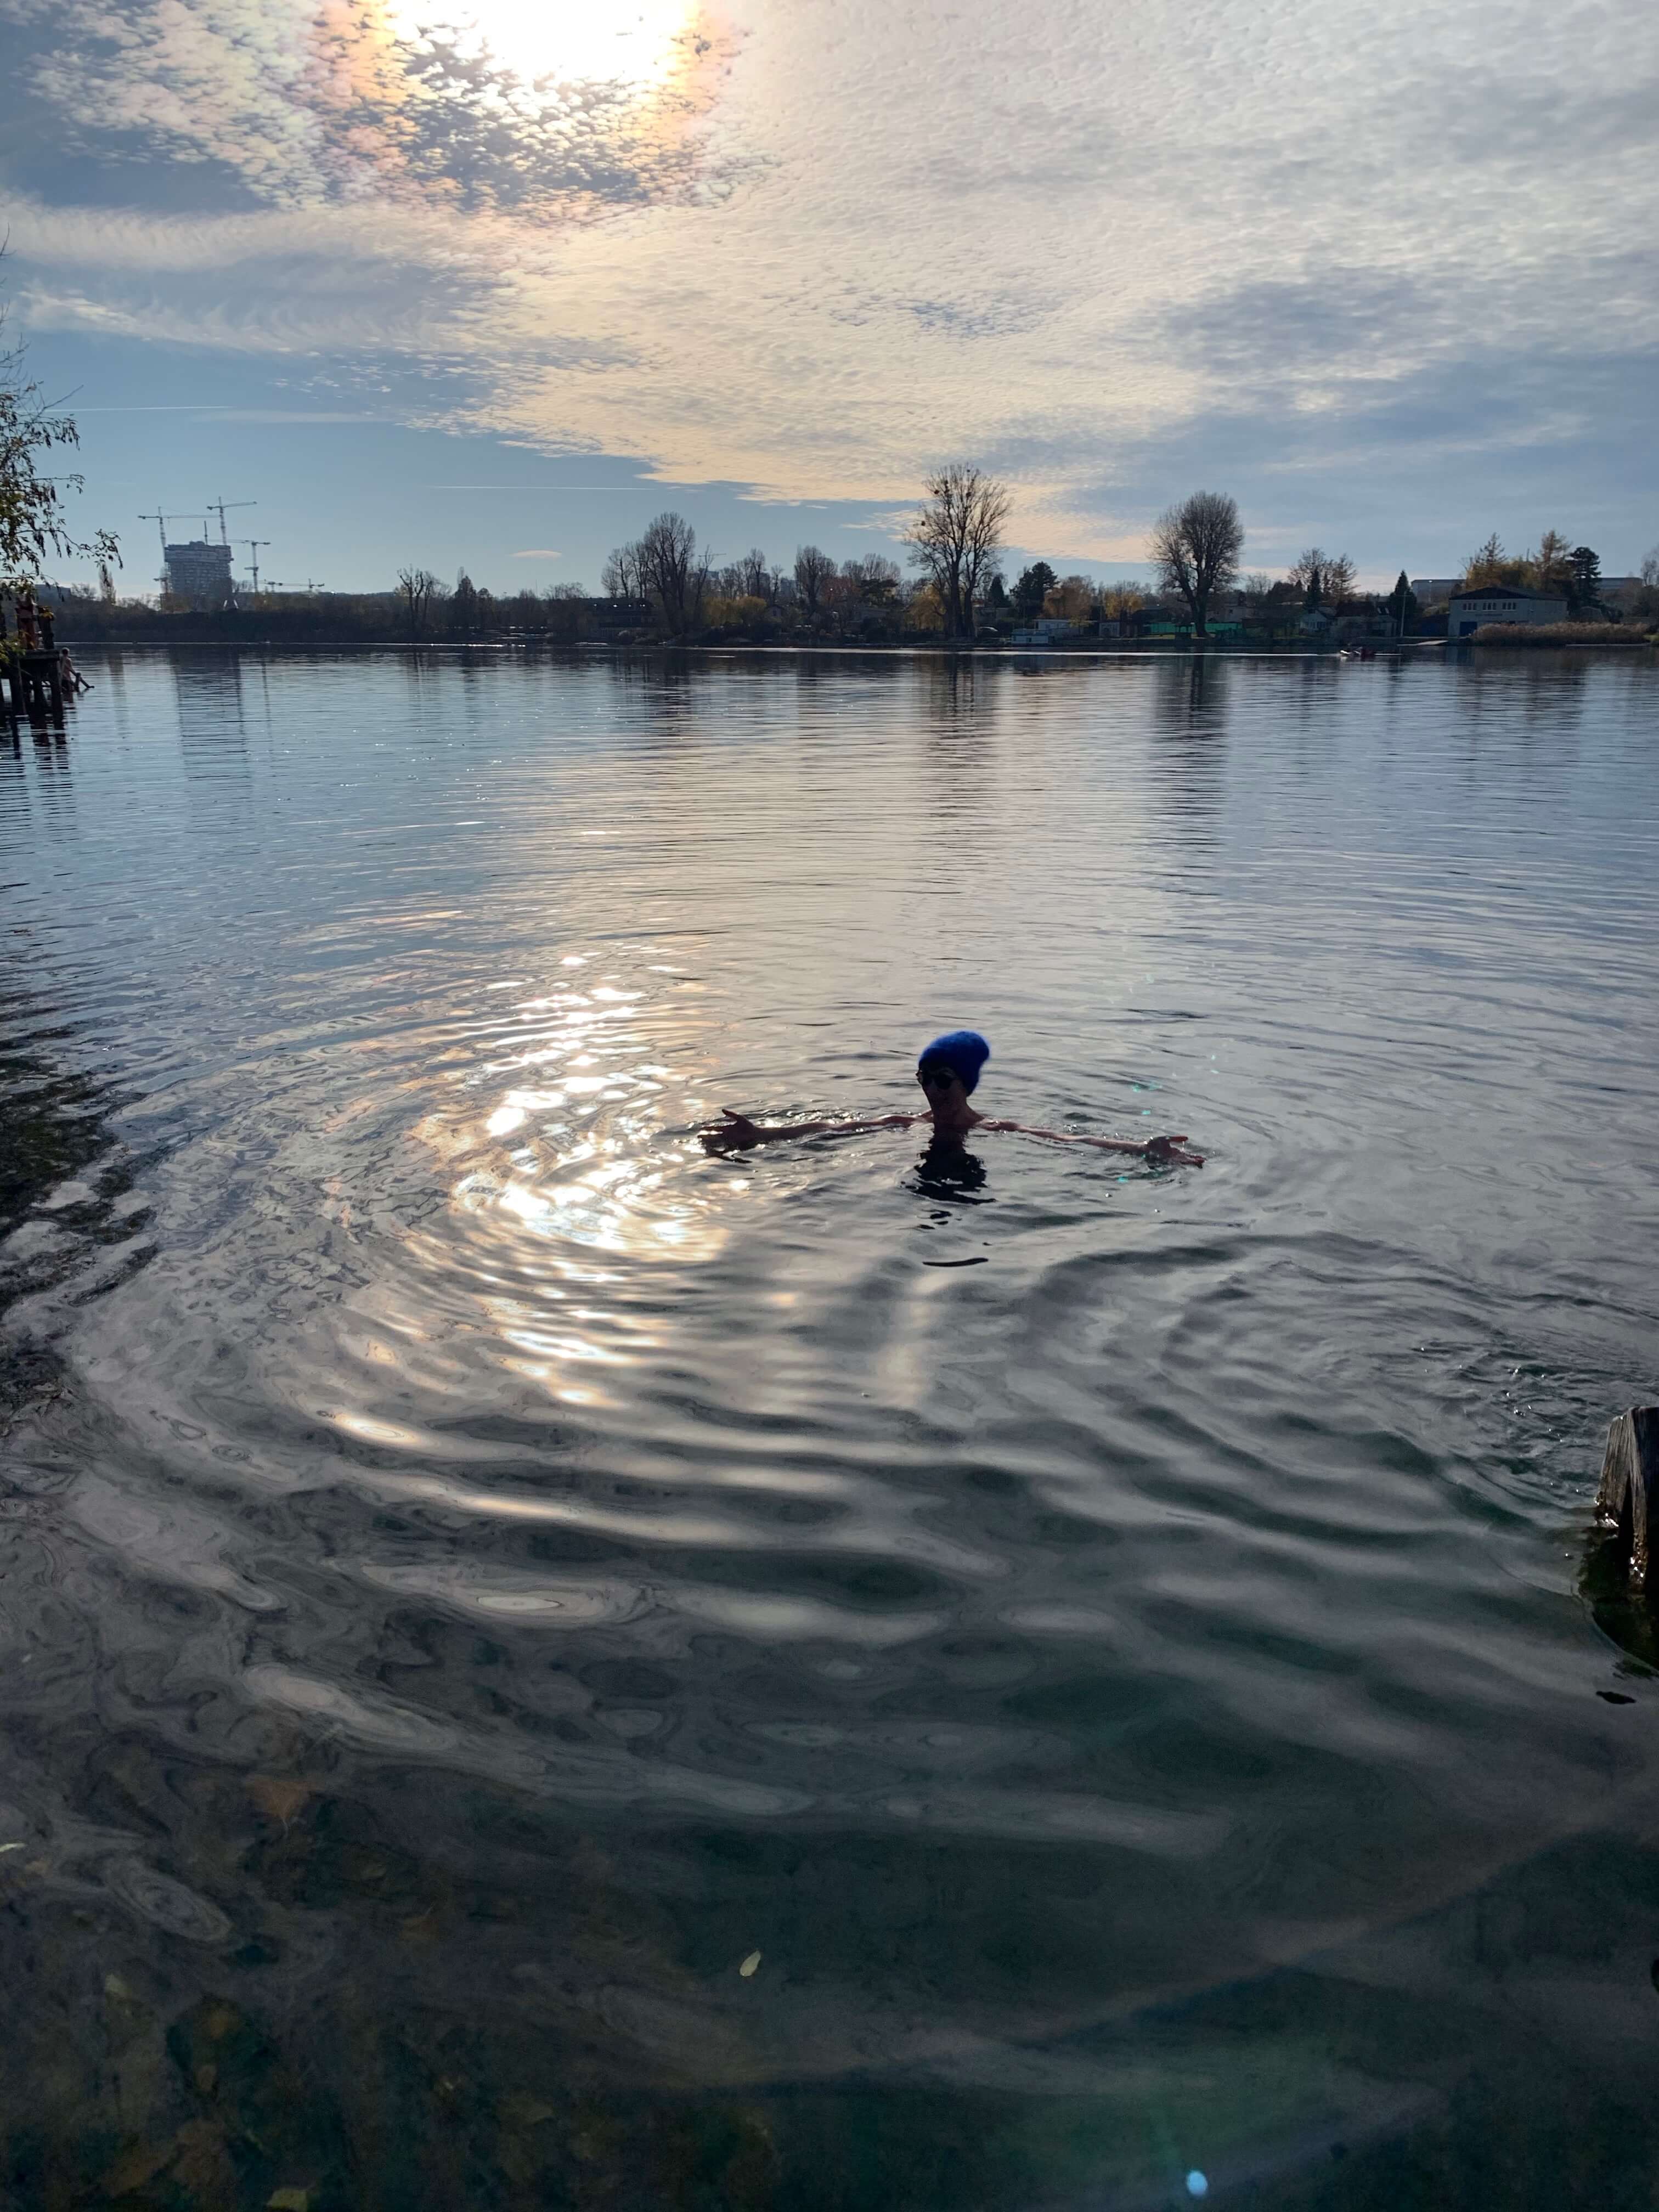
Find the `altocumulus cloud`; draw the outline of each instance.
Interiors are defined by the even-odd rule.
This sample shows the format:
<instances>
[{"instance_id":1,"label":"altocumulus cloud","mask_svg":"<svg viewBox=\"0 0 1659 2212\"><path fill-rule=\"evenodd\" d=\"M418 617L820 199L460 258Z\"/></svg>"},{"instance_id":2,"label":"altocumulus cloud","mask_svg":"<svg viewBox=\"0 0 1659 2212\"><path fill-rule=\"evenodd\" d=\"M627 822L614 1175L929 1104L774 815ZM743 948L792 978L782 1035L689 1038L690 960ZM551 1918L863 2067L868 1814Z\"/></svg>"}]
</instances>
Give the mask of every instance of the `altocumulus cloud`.
<instances>
[{"instance_id":1,"label":"altocumulus cloud","mask_svg":"<svg viewBox=\"0 0 1659 2212\"><path fill-rule=\"evenodd\" d=\"M1659 204L1650 118L1659 109L1659 14L1640 0L1514 0L1503 18L1400 0L1379 39L1324 1L1152 1L1107 20L1083 0L1037 0L1018 10L950 1L800 0L786 10L750 0L592 0L580 9L516 0L434 0L430 9L311 0L3 0L38 147L67 137L82 163L74 195L44 152L16 157L9 219L27 322L366 367L404 418L496 431L533 448L637 457L665 480L736 482L769 499L892 503L910 493L920 459L964 450L1018 478L1019 534L1104 558L1136 554L1149 503L1223 474L1295 530L1296 473L1325 472L1325 497L1376 503L1378 457L1546 489L1568 448L1613 501L1632 496L1620 425L1639 421L1659 334L1650 239Z\"/></svg>"}]
</instances>

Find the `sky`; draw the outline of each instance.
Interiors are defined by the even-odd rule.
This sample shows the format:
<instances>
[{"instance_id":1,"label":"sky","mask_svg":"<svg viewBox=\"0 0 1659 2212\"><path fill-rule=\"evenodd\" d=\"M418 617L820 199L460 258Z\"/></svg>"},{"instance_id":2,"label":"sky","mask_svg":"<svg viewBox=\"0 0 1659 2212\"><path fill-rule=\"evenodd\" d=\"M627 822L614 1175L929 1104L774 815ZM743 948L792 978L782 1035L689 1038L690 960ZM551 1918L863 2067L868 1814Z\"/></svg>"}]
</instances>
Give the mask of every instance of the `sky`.
<instances>
[{"instance_id":1,"label":"sky","mask_svg":"<svg viewBox=\"0 0 1659 2212\"><path fill-rule=\"evenodd\" d=\"M839 556L892 551L930 463L970 458L1011 484L1009 575L1030 557L1102 575L1144 574L1146 528L1163 506L1200 487L1239 500L1248 568L1279 572L1311 541L1352 555L1365 580L1450 572L1492 530L1518 550L1555 526L1625 574L1659 540L1659 11L1644 0L1513 0L1501 11L1408 0L1371 15L1314 0L1003 1L702 0L0 0L13 87L0 173L8 336L80 422L86 487L73 517L121 534L127 589L154 588L159 508L187 536L216 496L271 580L343 589L385 586L410 562L507 588L596 582L605 552L668 507L687 514L720 561L757 544L786 565L809 539Z\"/></svg>"}]
</instances>

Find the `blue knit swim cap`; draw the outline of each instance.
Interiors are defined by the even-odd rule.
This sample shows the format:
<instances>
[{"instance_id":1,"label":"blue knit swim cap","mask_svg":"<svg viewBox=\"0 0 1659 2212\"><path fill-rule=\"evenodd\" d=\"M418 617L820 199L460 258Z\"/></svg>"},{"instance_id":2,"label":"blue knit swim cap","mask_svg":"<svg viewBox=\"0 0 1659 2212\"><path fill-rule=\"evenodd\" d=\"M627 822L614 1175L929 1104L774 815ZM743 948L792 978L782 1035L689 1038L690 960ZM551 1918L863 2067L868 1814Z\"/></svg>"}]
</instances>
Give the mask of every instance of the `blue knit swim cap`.
<instances>
[{"instance_id":1,"label":"blue knit swim cap","mask_svg":"<svg viewBox=\"0 0 1659 2212\"><path fill-rule=\"evenodd\" d=\"M966 1091L972 1094L983 1067L990 1056L990 1048L982 1036L972 1030L963 1030L943 1034L926 1046L918 1057L918 1066L930 1061L943 1061L957 1073Z\"/></svg>"}]
</instances>

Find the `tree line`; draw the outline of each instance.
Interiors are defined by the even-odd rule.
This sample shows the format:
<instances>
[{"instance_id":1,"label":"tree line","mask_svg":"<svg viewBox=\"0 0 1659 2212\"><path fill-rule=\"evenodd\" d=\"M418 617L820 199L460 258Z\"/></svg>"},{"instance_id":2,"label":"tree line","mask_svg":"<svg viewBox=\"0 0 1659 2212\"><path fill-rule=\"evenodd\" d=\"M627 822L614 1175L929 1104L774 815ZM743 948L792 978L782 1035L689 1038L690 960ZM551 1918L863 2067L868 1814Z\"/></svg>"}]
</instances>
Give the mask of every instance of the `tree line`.
<instances>
[{"instance_id":1,"label":"tree line","mask_svg":"<svg viewBox=\"0 0 1659 2212\"><path fill-rule=\"evenodd\" d=\"M1464 562L1462 581L1465 588L1524 587L1565 599L1570 618L1578 619L1606 612L1600 555L1587 544L1571 545L1565 534L1552 528L1542 532L1537 548L1518 556L1507 555L1495 531ZM1646 556L1641 571L1644 589L1659 588L1659 546Z\"/></svg>"},{"instance_id":2,"label":"tree line","mask_svg":"<svg viewBox=\"0 0 1659 2212\"><path fill-rule=\"evenodd\" d=\"M216 634L307 635L324 629L349 635L465 640L509 632L572 641L602 634L684 641L712 635L889 641L911 635L965 643L1006 623L1132 620L1157 591L1180 611L1195 641L1204 639L1217 604L1341 615L1358 597L1352 560L1309 546L1279 580L1240 573L1245 530L1235 499L1200 489L1164 510L1148 534L1153 583L1104 584L1033 561L1008 587L1002 562L1013 496L1008 485L975 464L960 459L933 467L902 537L910 573L883 554L839 561L812 543L798 547L792 566L774 563L759 547L718 565L687 518L667 511L607 557L597 594L575 583L496 597L462 570L451 587L422 566L402 568L392 592L307 595L270 591L223 610L198 611L185 619L210 623ZM64 499L82 480L50 469L56 453L78 441L74 419L47 403L23 371L21 353L0 349L0 596L43 589L46 568L64 558L91 561L100 576L97 592L53 587L82 634L175 630L175 611L117 599L113 577L119 548L106 530L82 539L69 528ZM1463 563L1465 586L1519 585L1563 596L1573 617L1607 615L1598 554L1549 529L1534 550L1511 556L1494 532ZM1634 613L1659 622L1659 546L1644 560ZM1403 571L1382 605L1404 632L1416 607Z\"/></svg>"},{"instance_id":3,"label":"tree line","mask_svg":"<svg viewBox=\"0 0 1659 2212\"><path fill-rule=\"evenodd\" d=\"M801 545L787 570L757 549L717 568L683 515L659 515L640 538L611 550L601 580L607 599L635 609L665 635L682 639L723 629L775 629L811 635L885 636L910 632L966 642L1008 611L1029 623L1048 616L1074 622L1129 614L1146 596L1139 586L1100 586L1084 575L1060 577L1043 561L1028 566L1008 592L1001 561L1012 496L1008 486L970 462L952 462L935 467L902 536L914 574L908 580L896 562L879 555L838 562L816 544ZM1200 491L1164 513L1155 527L1151 549L1161 587L1178 594L1200 637L1215 597L1236 583L1244 532L1235 501L1224 495Z\"/></svg>"}]
</instances>

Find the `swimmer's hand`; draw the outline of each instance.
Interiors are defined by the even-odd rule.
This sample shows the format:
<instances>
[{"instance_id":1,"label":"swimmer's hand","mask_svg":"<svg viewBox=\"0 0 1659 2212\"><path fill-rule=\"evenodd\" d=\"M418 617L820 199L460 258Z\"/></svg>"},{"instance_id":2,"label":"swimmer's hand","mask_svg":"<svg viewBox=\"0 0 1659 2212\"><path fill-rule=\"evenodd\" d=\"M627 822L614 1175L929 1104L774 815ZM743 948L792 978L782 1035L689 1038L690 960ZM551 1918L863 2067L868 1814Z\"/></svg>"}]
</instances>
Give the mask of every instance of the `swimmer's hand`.
<instances>
[{"instance_id":1,"label":"swimmer's hand","mask_svg":"<svg viewBox=\"0 0 1659 2212\"><path fill-rule=\"evenodd\" d=\"M927 1116L896 1115L858 1120L830 1121L823 1120L775 1125L761 1125L731 1108L722 1108L724 1120L698 1132L704 1151L713 1157L775 1141L820 1135L841 1136L891 1127L908 1127Z\"/></svg>"},{"instance_id":2,"label":"swimmer's hand","mask_svg":"<svg viewBox=\"0 0 1659 2212\"><path fill-rule=\"evenodd\" d=\"M729 1108L722 1108L724 1121L704 1128L699 1133L705 1152L713 1157L732 1151L750 1149L765 1141L769 1136L782 1133L763 1128L744 1115Z\"/></svg>"},{"instance_id":3,"label":"swimmer's hand","mask_svg":"<svg viewBox=\"0 0 1659 2212\"><path fill-rule=\"evenodd\" d=\"M1062 1132L1022 1125L1012 1121L987 1120L980 1125L987 1131L1028 1134L1055 1142L1087 1146L1092 1149L1141 1157L1152 1166L1204 1165L1204 1157L1187 1149L1188 1139L1184 1133L1155 1137L1147 1140L1100 1137L1073 1132Z\"/></svg>"}]
</instances>

